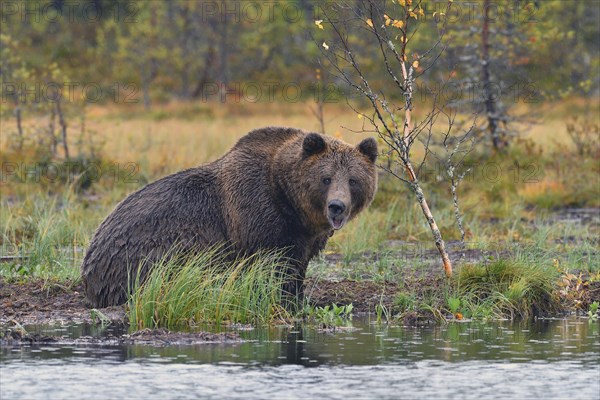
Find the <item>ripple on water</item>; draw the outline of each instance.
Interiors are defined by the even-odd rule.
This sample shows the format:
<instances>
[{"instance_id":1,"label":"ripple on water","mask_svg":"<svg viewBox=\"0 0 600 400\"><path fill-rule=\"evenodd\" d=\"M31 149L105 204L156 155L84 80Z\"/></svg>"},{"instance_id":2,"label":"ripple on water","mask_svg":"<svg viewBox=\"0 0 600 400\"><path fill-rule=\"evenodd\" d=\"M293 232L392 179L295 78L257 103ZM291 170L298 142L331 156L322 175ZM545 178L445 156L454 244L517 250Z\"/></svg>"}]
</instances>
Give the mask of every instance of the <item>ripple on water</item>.
<instances>
[{"instance_id":1,"label":"ripple on water","mask_svg":"<svg viewBox=\"0 0 600 400\"><path fill-rule=\"evenodd\" d=\"M172 346L159 347L135 346L52 345L39 347L0 347L0 398L145 398L206 398L241 397L245 399L272 398L337 398L345 400L356 397L381 398L529 398L598 398L600 387L599 325L565 320L528 324L492 323L488 324L466 323L423 329L361 325L360 320L355 322L363 331L351 333L346 332L320 333L308 328L291 332L280 329L259 337L257 330L244 333L253 341L228 345Z\"/></svg>"}]
</instances>

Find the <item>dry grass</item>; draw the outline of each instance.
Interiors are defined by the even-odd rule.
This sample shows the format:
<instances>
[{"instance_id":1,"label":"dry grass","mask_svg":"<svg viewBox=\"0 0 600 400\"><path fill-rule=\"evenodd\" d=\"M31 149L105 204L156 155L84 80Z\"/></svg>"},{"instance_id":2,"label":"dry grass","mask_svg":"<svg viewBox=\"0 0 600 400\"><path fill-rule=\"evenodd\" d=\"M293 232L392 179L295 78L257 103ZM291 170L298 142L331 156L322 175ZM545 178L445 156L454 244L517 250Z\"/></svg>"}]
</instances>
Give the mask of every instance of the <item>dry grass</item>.
<instances>
[{"instance_id":1,"label":"dry grass","mask_svg":"<svg viewBox=\"0 0 600 400\"><path fill-rule=\"evenodd\" d=\"M261 104L244 102L236 103L195 103L171 102L167 104L157 104L147 113L140 104L112 104L101 106L96 105L88 106L86 110L87 119L86 126L101 140L105 142L105 151L118 161L136 161L143 155L148 158L151 166L159 163L166 158L173 164L184 167L212 160L233 144L236 139L253 129L270 125L292 126L308 130L317 130L319 125L311 110L313 103L277 103ZM573 99L568 102L526 105L519 105L516 112L524 115L528 110L537 111L544 118L523 133L543 147L567 143L569 139L565 130L565 122L572 108L580 110L584 107L579 99ZM342 102L325 105L325 120L326 132L353 143L360 141L365 135L356 134L344 129L360 130L364 123ZM5 150L9 139L6 131L14 130L14 120L4 117L2 122L0 145ZM27 126L46 126L45 118L25 115ZM75 142L78 121L74 119L70 122L71 141ZM417 114L428 109L423 103ZM592 102L592 110L598 102Z\"/></svg>"},{"instance_id":2,"label":"dry grass","mask_svg":"<svg viewBox=\"0 0 600 400\"><path fill-rule=\"evenodd\" d=\"M288 105L272 104L253 104L203 105L199 108L188 104L173 104L164 106L157 106L149 113L133 110L131 117L121 110L92 109L87 124L89 129L95 132L104 143L104 153L117 163L135 162L153 178L214 160L222 155L242 136L253 129L269 126L290 126L313 131L318 128L318 123L307 104L292 104ZM343 130L340 124L356 130L360 129L361 122L348 108L335 105L326 108L326 132L351 143L357 143L367 135L357 134Z\"/></svg>"},{"instance_id":3,"label":"dry grass","mask_svg":"<svg viewBox=\"0 0 600 400\"><path fill-rule=\"evenodd\" d=\"M563 183L554 180L547 177L538 182L534 182L522 185L519 191L519 194L527 204L540 204L546 199L550 198L555 199L561 199L566 202L569 191ZM558 204L560 204L559 200Z\"/></svg>"}]
</instances>

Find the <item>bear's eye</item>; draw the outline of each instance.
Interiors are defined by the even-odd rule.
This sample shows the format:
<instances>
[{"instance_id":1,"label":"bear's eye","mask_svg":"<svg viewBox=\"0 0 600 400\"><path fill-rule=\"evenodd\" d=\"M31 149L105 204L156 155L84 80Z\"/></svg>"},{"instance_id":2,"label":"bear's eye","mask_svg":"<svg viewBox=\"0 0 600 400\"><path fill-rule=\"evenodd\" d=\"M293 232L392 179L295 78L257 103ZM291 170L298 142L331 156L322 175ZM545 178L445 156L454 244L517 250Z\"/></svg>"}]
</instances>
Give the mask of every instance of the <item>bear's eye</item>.
<instances>
[{"instance_id":1,"label":"bear's eye","mask_svg":"<svg viewBox=\"0 0 600 400\"><path fill-rule=\"evenodd\" d=\"M357 183L358 182L354 179L350 179L349 181L349 185L351 186L355 186Z\"/></svg>"},{"instance_id":2,"label":"bear's eye","mask_svg":"<svg viewBox=\"0 0 600 400\"><path fill-rule=\"evenodd\" d=\"M321 181L326 185L329 185L331 183L331 179L329 178L325 178Z\"/></svg>"}]
</instances>

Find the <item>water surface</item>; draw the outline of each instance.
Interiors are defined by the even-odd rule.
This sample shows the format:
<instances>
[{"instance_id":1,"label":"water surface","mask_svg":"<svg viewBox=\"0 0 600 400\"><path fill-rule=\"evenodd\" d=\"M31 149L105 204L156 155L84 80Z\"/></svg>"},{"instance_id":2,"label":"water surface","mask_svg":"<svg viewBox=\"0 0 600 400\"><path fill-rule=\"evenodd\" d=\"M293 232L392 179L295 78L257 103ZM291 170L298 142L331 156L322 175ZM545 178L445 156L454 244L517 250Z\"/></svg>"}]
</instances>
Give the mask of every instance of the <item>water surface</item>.
<instances>
[{"instance_id":1,"label":"water surface","mask_svg":"<svg viewBox=\"0 0 600 400\"><path fill-rule=\"evenodd\" d=\"M528 323L459 323L427 328L392 327L370 323L369 319L354 319L354 329L323 333L308 327L296 329L278 328L239 332L248 342L242 343L160 347L136 345L123 346L62 345L2 347L0 355L0 399L125 398L165 399L170 398L242 398L246 399L281 398L373 398L502 399L541 398L600 399L600 323L572 318L562 320L545 320ZM43 333L69 338L100 333L92 327L79 325L70 327L36 327ZM110 329L100 334L111 334Z\"/></svg>"}]
</instances>

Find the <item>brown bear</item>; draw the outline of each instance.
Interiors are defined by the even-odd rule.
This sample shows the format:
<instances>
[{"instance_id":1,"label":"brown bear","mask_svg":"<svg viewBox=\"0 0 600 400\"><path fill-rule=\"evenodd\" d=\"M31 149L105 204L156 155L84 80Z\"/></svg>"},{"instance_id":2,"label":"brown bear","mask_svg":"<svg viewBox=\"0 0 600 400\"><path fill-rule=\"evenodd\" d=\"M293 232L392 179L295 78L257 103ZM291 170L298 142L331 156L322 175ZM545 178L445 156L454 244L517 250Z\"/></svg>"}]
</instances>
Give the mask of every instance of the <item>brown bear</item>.
<instances>
[{"instance_id":1,"label":"brown bear","mask_svg":"<svg viewBox=\"0 0 600 400\"><path fill-rule=\"evenodd\" d=\"M221 158L211 163L176 173L149 184L125 198L101 224L93 236L82 266L82 276L87 297L95 308L126 303L131 278L139 271L142 282L153 263L141 261L161 259L176 243L185 243L188 249L198 250L222 243L238 254L251 254L261 249L284 249L287 262L284 268L289 278L283 289L284 293L302 298L304 278L308 263L325 245L329 237L368 205L372 201L377 185L376 160L378 143L372 138L364 139L356 148L330 137L291 128L269 127L255 130L242 137L232 149Z\"/></svg>"}]
</instances>

